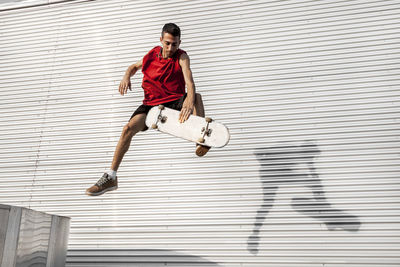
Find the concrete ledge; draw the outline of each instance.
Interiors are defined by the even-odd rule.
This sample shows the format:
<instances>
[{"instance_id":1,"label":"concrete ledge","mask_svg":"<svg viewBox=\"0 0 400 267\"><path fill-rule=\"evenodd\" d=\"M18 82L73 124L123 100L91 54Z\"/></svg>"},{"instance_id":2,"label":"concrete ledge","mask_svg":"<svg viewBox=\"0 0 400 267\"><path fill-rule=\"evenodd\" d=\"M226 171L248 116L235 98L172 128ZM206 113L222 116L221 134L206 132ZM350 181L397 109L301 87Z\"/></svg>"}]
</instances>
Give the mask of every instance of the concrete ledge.
<instances>
[{"instance_id":1,"label":"concrete ledge","mask_svg":"<svg viewBox=\"0 0 400 267\"><path fill-rule=\"evenodd\" d=\"M65 266L69 232L70 218L62 216L52 215L26 208L0 204L0 266L14 267L17 266L34 266L61 267Z\"/></svg>"}]
</instances>

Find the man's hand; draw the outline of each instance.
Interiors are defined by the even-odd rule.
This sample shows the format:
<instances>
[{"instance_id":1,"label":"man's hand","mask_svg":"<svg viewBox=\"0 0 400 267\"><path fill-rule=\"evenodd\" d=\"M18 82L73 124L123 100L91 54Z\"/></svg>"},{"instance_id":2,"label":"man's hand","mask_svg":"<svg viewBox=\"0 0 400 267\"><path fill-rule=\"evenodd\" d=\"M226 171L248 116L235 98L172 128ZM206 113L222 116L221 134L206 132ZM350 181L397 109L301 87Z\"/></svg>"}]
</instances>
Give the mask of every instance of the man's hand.
<instances>
[{"instance_id":1,"label":"man's hand","mask_svg":"<svg viewBox=\"0 0 400 267\"><path fill-rule=\"evenodd\" d=\"M144 59L142 59L137 62L128 67L128 68L119 86L119 91L121 95L123 95L127 93L128 89L131 90L131 84L130 77L134 75L137 71L138 70L142 68L143 60Z\"/></svg>"},{"instance_id":2,"label":"man's hand","mask_svg":"<svg viewBox=\"0 0 400 267\"><path fill-rule=\"evenodd\" d=\"M179 118L179 122L182 123L186 121L192 113L194 109L194 102L189 100L189 98L187 97L184 102L181 110Z\"/></svg>"},{"instance_id":3,"label":"man's hand","mask_svg":"<svg viewBox=\"0 0 400 267\"><path fill-rule=\"evenodd\" d=\"M126 75L121 82L119 86L119 91L121 95L123 95L127 93L128 89L131 90L131 84L130 77L126 77Z\"/></svg>"}]
</instances>

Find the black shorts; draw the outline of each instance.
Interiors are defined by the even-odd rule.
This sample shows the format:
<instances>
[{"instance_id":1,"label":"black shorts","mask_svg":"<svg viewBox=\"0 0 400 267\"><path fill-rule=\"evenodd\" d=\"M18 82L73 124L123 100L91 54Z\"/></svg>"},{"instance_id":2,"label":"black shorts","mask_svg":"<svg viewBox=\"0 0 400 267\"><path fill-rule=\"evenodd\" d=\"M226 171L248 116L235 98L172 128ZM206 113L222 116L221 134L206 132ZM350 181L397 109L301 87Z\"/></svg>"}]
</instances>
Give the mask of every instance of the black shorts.
<instances>
[{"instance_id":1,"label":"black shorts","mask_svg":"<svg viewBox=\"0 0 400 267\"><path fill-rule=\"evenodd\" d=\"M182 97L176 100L169 102L161 104L169 108L180 111L182 108L184 101L186 98L187 94L185 93ZM137 108L130 118L130 120L135 116L139 114L148 114L148 113L153 106L147 105L142 104ZM145 131L149 128L147 127L142 131Z\"/></svg>"}]
</instances>

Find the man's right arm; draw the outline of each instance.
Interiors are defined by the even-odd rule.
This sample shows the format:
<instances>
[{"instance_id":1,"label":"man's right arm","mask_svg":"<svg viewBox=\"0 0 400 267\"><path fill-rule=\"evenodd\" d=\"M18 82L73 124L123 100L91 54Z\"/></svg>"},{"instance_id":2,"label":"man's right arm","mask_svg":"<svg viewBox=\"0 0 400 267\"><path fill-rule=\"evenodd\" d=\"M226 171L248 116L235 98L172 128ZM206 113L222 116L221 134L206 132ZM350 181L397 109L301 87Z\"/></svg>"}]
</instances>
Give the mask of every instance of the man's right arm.
<instances>
[{"instance_id":1,"label":"man's right arm","mask_svg":"<svg viewBox=\"0 0 400 267\"><path fill-rule=\"evenodd\" d=\"M128 68L119 86L119 91L121 95L123 95L127 93L128 89L131 90L131 86L130 77L134 75L138 70L142 68L143 60L142 58L141 60L130 66Z\"/></svg>"}]
</instances>

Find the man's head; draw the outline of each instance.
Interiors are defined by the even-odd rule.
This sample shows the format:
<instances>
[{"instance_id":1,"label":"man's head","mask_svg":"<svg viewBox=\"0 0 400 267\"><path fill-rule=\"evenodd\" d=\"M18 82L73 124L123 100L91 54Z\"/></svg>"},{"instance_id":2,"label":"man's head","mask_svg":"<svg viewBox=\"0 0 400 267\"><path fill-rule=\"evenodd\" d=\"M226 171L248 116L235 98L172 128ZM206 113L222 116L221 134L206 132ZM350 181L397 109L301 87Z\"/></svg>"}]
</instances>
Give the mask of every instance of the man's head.
<instances>
[{"instance_id":1,"label":"man's head","mask_svg":"<svg viewBox=\"0 0 400 267\"><path fill-rule=\"evenodd\" d=\"M167 23L163 27L160 39L163 49L163 57L171 57L178 49L181 42L180 38L181 34L180 28L175 24L173 23Z\"/></svg>"}]
</instances>

